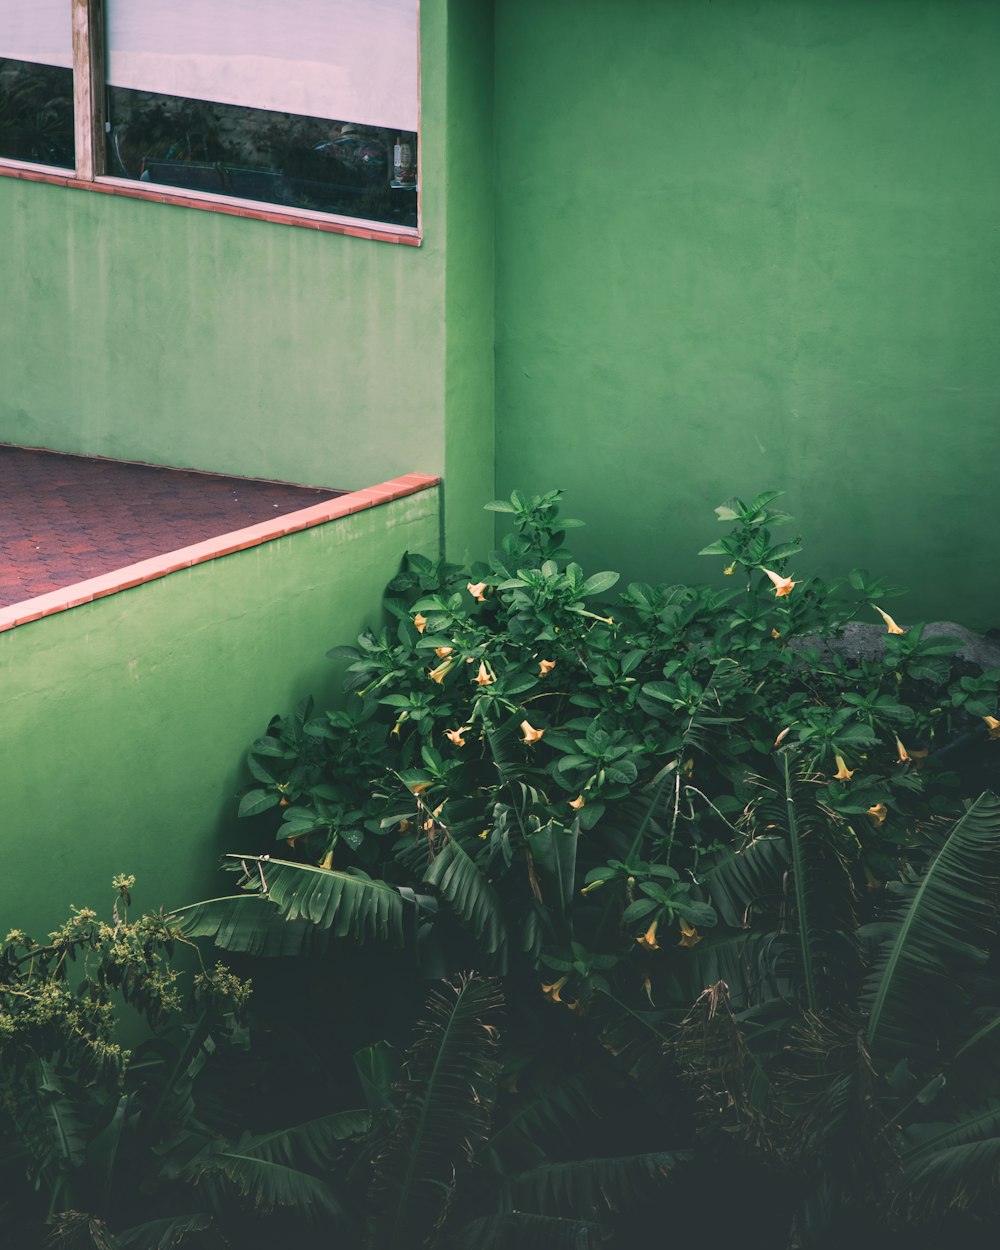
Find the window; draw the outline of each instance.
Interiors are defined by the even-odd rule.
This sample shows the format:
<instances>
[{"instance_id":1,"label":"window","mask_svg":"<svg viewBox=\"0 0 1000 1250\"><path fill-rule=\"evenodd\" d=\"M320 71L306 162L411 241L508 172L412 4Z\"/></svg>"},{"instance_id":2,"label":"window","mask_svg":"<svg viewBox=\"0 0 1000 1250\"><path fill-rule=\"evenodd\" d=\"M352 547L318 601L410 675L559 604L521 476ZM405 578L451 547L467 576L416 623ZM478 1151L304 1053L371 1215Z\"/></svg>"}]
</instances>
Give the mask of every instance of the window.
<instances>
[{"instance_id":1,"label":"window","mask_svg":"<svg viewBox=\"0 0 1000 1250\"><path fill-rule=\"evenodd\" d=\"M316 224L366 223L391 234L416 235L418 208L418 0L211 0L31 0L0 0L0 173L17 161L71 173L74 182L100 190L184 202L245 213L251 205L267 206L267 215Z\"/></svg>"},{"instance_id":2,"label":"window","mask_svg":"<svg viewBox=\"0 0 1000 1250\"><path fill-rule=\"evenodd\" d=\"M74 165L74 144L72 43L68 4L63 0L34 0L30 6L13 0L0 0L0 156L71 169Z\"/></svg>"}]
</instances>

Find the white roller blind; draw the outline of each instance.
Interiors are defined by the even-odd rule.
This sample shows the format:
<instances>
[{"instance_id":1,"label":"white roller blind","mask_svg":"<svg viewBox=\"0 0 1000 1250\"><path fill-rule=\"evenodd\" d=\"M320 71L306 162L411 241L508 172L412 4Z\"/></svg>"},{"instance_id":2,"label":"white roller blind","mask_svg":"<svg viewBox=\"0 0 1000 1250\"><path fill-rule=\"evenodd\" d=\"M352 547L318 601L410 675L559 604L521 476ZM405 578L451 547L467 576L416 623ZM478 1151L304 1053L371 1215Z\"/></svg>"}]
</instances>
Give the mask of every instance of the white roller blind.
<instances>
[{"instance_id":1,"label":"white roller blind","mask_svg":"<svg viewBox=\"0 0 1000 1250\"><path fill-rule=\"evenodd\" d=\"M417 127L418 71L418 0L106 0L107 78L112 85L172 95L415 131Z\"/></svg>"},{"instance_id":2,"label":"white roller blind","mask_svg":"<svg viewBox=\"0 0 1000 1250\"><path fill-rule=\"evenodd\" d=\"M72 36L70 0L0 0L0 57L64 67L72 67Z\"/></svg>"}]
</instances>

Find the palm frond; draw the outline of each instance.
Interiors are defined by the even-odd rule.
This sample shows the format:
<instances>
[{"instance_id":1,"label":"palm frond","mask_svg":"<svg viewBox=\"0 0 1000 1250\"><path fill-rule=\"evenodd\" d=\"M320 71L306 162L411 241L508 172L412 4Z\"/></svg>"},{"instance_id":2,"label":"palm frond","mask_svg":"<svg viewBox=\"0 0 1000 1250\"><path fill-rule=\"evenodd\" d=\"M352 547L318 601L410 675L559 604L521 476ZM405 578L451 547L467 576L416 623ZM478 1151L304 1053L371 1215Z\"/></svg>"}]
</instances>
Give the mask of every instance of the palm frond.
<instances>
[{"instance_id":1,"label":"palm frond","mask_svg":"<svg viewBox=\"0 0 1000 1250\"><path fill-rule=\"evenodd\" d=\"M594 1222L519 1212L514 1212L478 1218L466 1225L452 1236L448 1244L456 1250L594 1250L608 1239L608 1231Z\"/></svg>"},{"instance_id":2,"label":"palm frond","mask_svg":"<svg viewBox=\"0 0 1000 1250\"><path fill-rule=\"evenodd\" d=\"M591 1014L600 1031L599 1036L601 1043L621 1063L624 1070L632 1079L642 1084L654 1083L662 1077L667 1061L668 1037L663 1027L665 1016L663 1011L647 1012L636 1011L607 991L598 990L591 1001Z\"/></svg>"},{"instance_id":3,"label":"palm frond","mask_svg":"<svg viewBox=\"0 0 1000 1250\"><path fill-rule=\"evenodd\" d=\"M687 991L686 1002L694 1001L708 987L722 981L728 986L734 1003L744 1006L773 996L777 991L773 974L775 935L749 929L734 932L722 930L707 933L697 945L684 951L683 961L674 972Z\"/></svg>"},{"instance_id":4,"label":"palm frond","mask_svg":"<svg viewBox=\"0 0 1000 1250\"><path fill-rule=\"evenodd\" d=\"M950 1208L964 1209L978 1203L982 1197L991 1194L995 1200L1000 1178L1000 1101L994 1099L962 1112L950 1121L910 1128L910 1145L903 1151L903 1173L898 1187L904 1199L918 1215L940 1214Z\"/></svg>"},{"instance_id":5,"label":"palm frond","mask_svg":"<svg viewBox=\"0 0 1000 1250\"><path fill-rule=\"evenodd\" d=\"M52 1215L49 1233L45 1244L47 1250L121 1250L122 1244L108 1228L105 1222L88 1213L70 1210Z\"/></svg>"},{"instance_id":6,"label":"palm frond","mask_svg":"<svg viewBox=\"0 0 1000 1250\"><path fill-rule=\"evenodd\" d=\"M588 1094L589 1073L581 1073L544 1086L518 1098L507 1119L486 1141L481 1154L491 1157L504 1170L539 1162L545 1157L543 1143L548 1135L570 1136L583 1120L593 1117L595 1113Z\"/></svg>"},{"instance_id":7,"label":"palm frond","mask_svg":"<svg viewBox=\"0 0 1000 1250\"><path fill-rule=\"evenodd\" d=\"M340 1205L326 1184L319 1178L296 1168L247 1153L241 1153L237 1147L210 1150L193 1161L182 1173L185 1178L203 1184L212 1194L233 1190L249 1200L258 1211L267 1215L277 1207L292 1207L306 1215L335 1217L341 1214Z\"/></svg>"},{"instance_id":8,"label":"palm frond","mask_svg":"<svg viewBox=\"0 0 1000 1250\"><path fill-rule=\"evenodd\" d=\"M436 888L460 918L469 926L488 954L496 955L502 968L504 961L507 935L499 896L475 862L457 839L449 837L441 847L425 871L423 882Z\"/></svg>"},{"instance_id":9,"label":"palm frond","mask_svg":"<svg viewBox=\"0 0 1000 1250\"><path fill-rule=\"evenodd\" d=\"M119 1245L125 1250L171 1250L184 1245L193 1234L211 1231L213 1226L212 1217L202 1214L194 1214L150 1221L127 1229L116 1234ZM204 1245L204 1239L198 1238Z\"/></svg>"},{"instance_id":10,"label":"palm frond","mask_svg":"<svg viewBox=\"0 0 1000 1250\"><path fill-rule=\"evenodd\" d=\"M367 1110L350 1110L330 1114L292 1127L261 1134L244 1136L235 1147L238 1153L271 1162L292 1166L303 1160L316 1167L328 1166L342 1143L368 1131L371 1126L371 1113Z\"/></svg>"},{"instance_id":11,"label":"palm frond","mask_svg":"<svg viewBox=\"0 0 1000 1250\"><path fill-rule=\"evenodd\" d=\"M621 830L626 848L624 858L628 863L642 857L642 849L649 838L662 839L667 831L657 818L668 794L673 792L676 778L677 761L673 761L665 767L645 786L640 794L628 796L615 805L613 817L605 823L612 835L616 829Z\"/></svg>"},{"instance_id":12,"label":"palm frond","mask_svg":"<svg viewBox=\"0 0 1000 1250\"><path fill-rule=\"evenodd\" d=\"M86 1133L77 1115L73 1100L68 1096L55 1066L43 1058L38 1063L40 1073L37 1088L44 1114L48 1135L55 1156L62 1161L63 1166L77 1167L83 1162L86 1143Z\"/></svg>"},{"instance_id":13,"label":"palm frond","mask_svg":"<svg viewBox=\"0 0 1000 1250\"><path fill-rule=\"evenodd\" d=\"M372 939L402 945L405 937L407 913L413 918L412 905L395 886L372 878L359 871L340 871L265 857L230 855L229 859L236 861L246 869L245 888L258 895L264 895L289 921L304 920L330 932L333 937L348 937L356 941Z\"/></svg>"},{"instance_id":14,"label":"palm frond","mask_svg":"<svg viewBox=\"0 0 1000 1250\"><path fill-rule=\"evenodd\" d=\"M511 1178L510 1190L513 1201L520 1207L529 1206L542 1215L563 1211L575 1216L595 1214L599 1211L619 1211L627 1209L647 1195L653 1187L665 1182L679 1164L688 1162L692 1156L689 1151L643 1153L629 1156L616 1156L544 1164Z\"/></svg>"},{"instance_id":15,"label":"palm frond","mask_svg":"<svg viewBox=\"0 0 1000 1250\"><path fill-rule=\"evenodd\" d=\"M744 929L748 924L756 907L773 905L780 896L783 877L789 866L789 854L785 838L767 833L755 837L735 854L725 854L710 868L699 876L700 883L705 889L724 923L733 928Z\"/></svg>"},{"instance_id":16,"label":"palm frond","mask_svg":"<svg viewBox=\"0 0 1000 1250\"><path fill-rule=\"evenodd\" d=\"M842 856L837 852L829 819L819 809L814 796L816 788L813 778L793 775L791 752L785 751L782 761L784 797L783 812L791 861L795 924L798 938L798 970L806 1009L815 1015L822 1003L841 1002L854 989L861 970L856 940L857 920L852 879Z\"/></svg>"},{"instance_id":17,"label":"palm frond","mask_svg":"<svg viewBox=\"0 0 1000 1250\"><path fill-rule=\"evenodd\" d=\"M738 1132L755 1146L771 1150L775 1114L773 1085L767 1069L761 1058L749 1044L743 1030L732 1009L727 986L720 982L704 991L676 1031L671 1043L671 1055L686 1073L707 1112L709 1122Z\"/></svg>"},{"instance_id":18,"label":"palm frond","mask_svg":"<svg viewBox=\"0 0 1000 1250\"><path fill-rule=\"evenodd\" d=\"M863 990L863 1005L868 1015L868 1043L879 1066L914 1053L914 1047L936 1050L940 1041L928 1024L928 1008L932 1003L941 1028L952 1027L961 1001L960 972L986 959L980 943L997 928L997 894L1000 887L1000 798L984 792L951 829L921 875L902 886L903 902L889 923L889 932Z\"/></svg>"},{"instance_id":19,"label":"palm frond","mask_svg":"<svg viewBox=\"0 0 1000 1250\"><path fill-rule=\"evenodd\" d=\"M429 997L424 1021L406 1059L404 1079L397 1092L398 1115L390 1126L375 1161L376 1214L372 1227L372 1249L420 1245L446 1210L457 1170L469 1161L476 1148L488 1135L498 1071L496 1016L503 1002L496 981L466 975Z\"/></svg>"},{"instance_id":20,"label":"palm frond","mask_svg":"<svg viewBox=\"0 0 1000 1250\"><path fill-rule=\"evenodd\" d=\"M180 908L171 913L171 920L179 925L185 936L211 938L223 950L267 957L298 956L322 952L329 946L330 932L306 920L289 921L264 895L243 894L207 900Z\"/></svg>"},{"instance_id":21,"label":"palm frond","mask_svg":"<svg viewBox=\"0 0 1000 1250\"><path fill-rule=\"evenodd\" d=\"M515 753L513 748L518 739L518 718L513 716L501 724L497 725L484 718L483 723L486 741L497 769L504 781L510 783L517 779L525 770L523 762Z\"/></svg>"}]
</instances>

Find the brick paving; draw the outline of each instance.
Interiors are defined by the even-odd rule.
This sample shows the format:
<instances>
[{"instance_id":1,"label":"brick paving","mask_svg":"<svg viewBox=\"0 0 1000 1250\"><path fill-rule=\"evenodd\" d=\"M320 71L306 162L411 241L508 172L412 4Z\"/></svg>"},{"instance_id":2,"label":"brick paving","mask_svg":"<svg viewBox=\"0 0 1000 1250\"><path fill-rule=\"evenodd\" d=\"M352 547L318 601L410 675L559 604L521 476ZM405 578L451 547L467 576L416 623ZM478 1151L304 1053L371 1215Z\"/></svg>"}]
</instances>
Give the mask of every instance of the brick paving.
<instances>
[{"instance_id":1,"label":"brick paving","mask_svg":"<svg viewBox=\"0 0 1000 1250\"><path fill-rule=\"evenodd\" d=\"M0 445L0 607L8 606L156 556L335 498L345 492L60 454Z\"/></svg>"}]
</instances>

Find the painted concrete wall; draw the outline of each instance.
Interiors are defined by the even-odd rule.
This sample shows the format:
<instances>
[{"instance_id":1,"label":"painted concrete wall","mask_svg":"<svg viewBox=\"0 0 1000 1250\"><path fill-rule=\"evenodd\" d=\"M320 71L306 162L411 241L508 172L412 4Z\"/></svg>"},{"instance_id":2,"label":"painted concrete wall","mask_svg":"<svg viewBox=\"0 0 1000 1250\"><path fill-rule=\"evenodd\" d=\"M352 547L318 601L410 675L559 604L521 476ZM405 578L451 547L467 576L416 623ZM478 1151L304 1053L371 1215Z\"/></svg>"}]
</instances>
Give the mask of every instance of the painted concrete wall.
<instances>
[{"instance_id":1,"label":"painted concrete wall","mask_svg":"<svg viewBox=\"0 0 1000 1250\"><path fill-rule=\"evenodd\" d=\"M4 845L0 911L3 924L43 933L65 916L67 904L96 906L104 915L111 900L110 879L117 871L137 874L136 906L155 911L219 892L218 856L246 845L248 830L235 824L236 794L245 785L244 754L274 713L287 713L307 693L328 701L337 695L342 670L325 657L327 648L353 639L365 625L379 622L381 594L407 549L435 555L439 548L440 490L433 488L0 633L0 703L4 708L0 779L4 799L0 829Z\"/></svg>"},{"instance_id":2,"label":"painted concrete wall","mask_svg":"<svg viewBox=\"0 0 1000 1250\"><path fill-rule=\"evenodd\" d=\"M799 574L868 565L913 590L893 612L1000 625L994 509L1000 444L1000 303L997 298L1000 191L1000 5L982 0L585 0L496 0L498 487L567 488L571 513L589 519L578 543L590 566L623 567L632 576L720 577L720 565L692 554L718 534L712 508L730 494L785 487L808 547L794 565Z\"/></svg>"},{"instance_id":3,"label":"painted concrete wall","mask_svg":"<svg viewBox=\"0 0 1000 1250\"><path fill-rule=\"evenodd\" d=\"M492 255L490 179L492 0L424 0L421 6L423 246L415 249L201 211L0 178L0 280L7 295L0 303L0 442L355 489L410 471L450 474L450 526L482 529L480 505L492 492ZM470 231L467 190L489 206ZM446 340L446 300L456 315ZM446 425L454 452L446 460Z\"/></svg>"}]
</instances>

